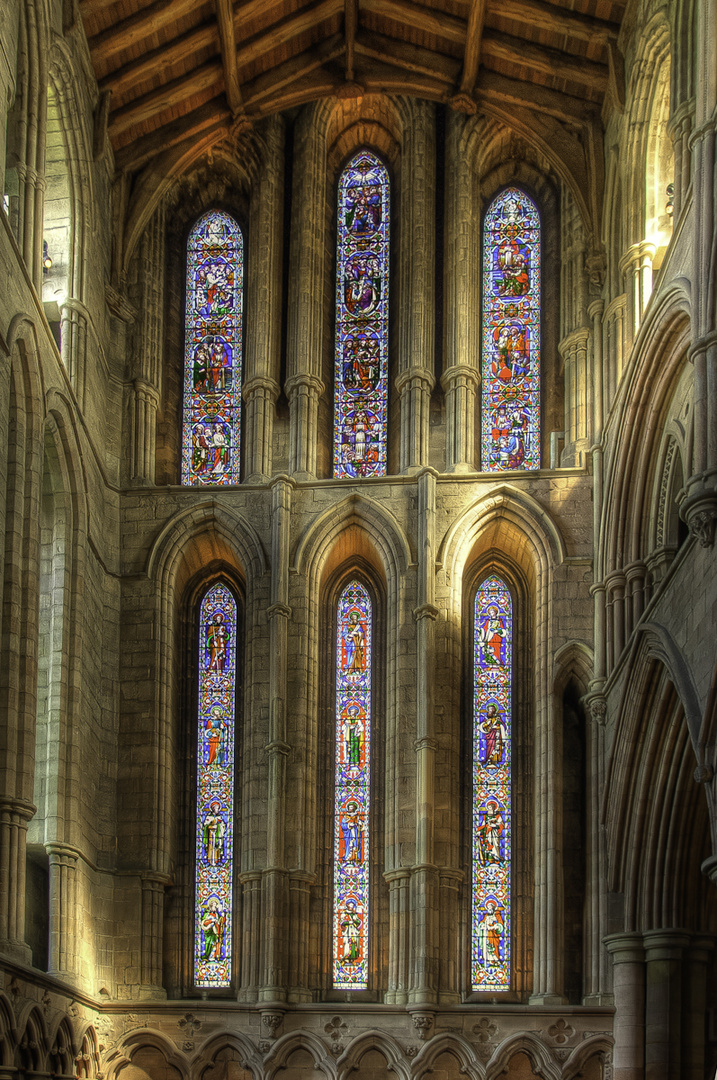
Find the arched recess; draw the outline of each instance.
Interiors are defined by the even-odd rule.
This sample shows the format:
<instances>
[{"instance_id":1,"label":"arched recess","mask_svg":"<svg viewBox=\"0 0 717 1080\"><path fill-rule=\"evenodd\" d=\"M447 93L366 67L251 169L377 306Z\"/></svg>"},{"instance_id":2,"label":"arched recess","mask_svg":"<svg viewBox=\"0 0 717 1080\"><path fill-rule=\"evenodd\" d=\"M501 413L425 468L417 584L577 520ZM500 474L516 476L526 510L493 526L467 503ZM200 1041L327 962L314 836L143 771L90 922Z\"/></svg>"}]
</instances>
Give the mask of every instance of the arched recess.
<instances>
[{"instance_id":1,"label":"arched recess","mask_svg":"<svg viewBox=\"0 0 717 1080\"><path fill-rule=\"evenodd\" d=\"M401 1080L410 1080L410 1068L407 1060L396 1040L384 1031L374 1029L363 1032L350 1043L337 1062L338 1080L345 1080L355 1072L369 1080L388 1080L389 1076L396 1076Z\"/></svg>"},{"instance_id":2,"label":"arched recess","mask_svg":"<svg viewBox=\"0 0 717 1080\"><path fill-rule=\"evenodd\" d=\"M646 628L640 634L631 653L621 708L615 720L609 752L603 808L608 854L608 888L624 895L623 921L625 930L645 930L676 926L705 931L702 919L704 890L710 887L699 868L709 849L708 810L702 787L694 782L696 758L691 733L699 732L700 713L694 688L682 661L663 630Z\"/></svg>"},{"instance_id":3,"label":"arched recess","mask_svg":"<svg viewBox=\"0 0 717 1080\"><path fill-rule=\"evenodd\" d=\"M597 582L637 564L642 568L631 585L632 591L645 589L645 561L650 553L652 522L652 486L657 469L660 443L670 418L670 403L675 400L680 379L686 368L686 352L689 341L688 300L678 285L661 296L640 329L640 347L633 348L634 365L627 371L607 429L615 433L615 448L611 455L605 482L600 534L600 544L595 576ZM623 624L607 629L615 644L614 661L634 626L633 609L642 610L639 602L630 605ZM685 455L690 457L692 415L682 416ZM691 469L691 461L682 461L687 474ZM639 440L632 437L635 430L640 432Z\"/></svg>"},{"instance_id":4,"label":"arched recess","mask_svg":"<svg viewBox=\"0 0 717 1080\"><path fill-rule=\"evenodd\" d=\"M382 746L395 746L398 717L399 626L411 617L408 599L401 595L400 581L412 559L407 539L396 519L377 501L353 496L332 507L317 519L300 539L291 561L297 571L290 600L294 619L306 628L301 666L290 677L290 694L294 700L295 736L307 759L306 775L291 798L299 811L294 829L302 830L289 838L309 873L327 875L328 867L316 867L314 853L321 848L320 836L332 847L325 833L327 817L331 821L327 791L333 789L333 766L321 748L326 746L328 730L318 729L316 718L333 714L331 671L335 662L335 606L339 585L348 581L353 571L369 588L378 610L374 678L375 710L374 761L373 782L386 783L386 800L373 806L384 814L380 829L374 831L372 895L376 919L371 925L384 927L387 916L382 868L397 865L400 792L397 759L388 756L383 770ZM377 986L386 987L386 933L381 932L371 959L370 995L376 996ZM322 927L323 940L315 942L313 956L329 957L328 933L331 923L329 911L316 896L321 913L314 924ZM319 970L312 969L307 975L326 991L325 965ZM381 834L387 836L385 851L380 842ZM376 762L381 762L381 771L376 771Z\"/></svg>"},{"instance_id":5,"label":"arched recess","mask_svg":"<svg viewBox=\"0 0 717 1080\"><path fill-rule=\"evenodd\" d=\"M544 1043L529 1031L509 1036L497 1046L486 1067L486 1077L491 1078L506 1074L510 1077L515 1076L520 1080L531 1080L532 1076L540 1077L544 1080L561 1080L561 1069Z\"/></svg>"},{"instance_id":6,"label":"arched recess","mask_svg":"<svg viewBox=\"0 0 717 1080\"><path fill-rule=\"evenodd\" d=\"M50 1042L47 1024L36 1004L32 1003L27 1003L17 1016L16 1029L18 1036L15 1052L14 1064L27 1075L49 1072L49 1060Z\"/></svg>"},{"instance_id":7,"label":"arched recess","mask_svg":"<svg viewBox=\"0 0 717 1080\"><path fill-rule=\"evenodd\" d=\"M221 1033L212 1036L201 1046L191 1063L191 1074L199 1080L263 1080L263 1064L251 1040L238 1033Z\"/></svg>"},{"instance_id":8,"label":"arched recess","mask_svg":"<svg viewBox=\"0 0 717 1080\"><path fill-rule=\"evenodd\" d=\"M463 1036L454 1034L437 1033L420 1049L413 1062L411 1072L413 1080L421 1080L425 1077L436 1076L437 1080L459 1080L459 1076L467 1076L472 1080L483 1080L485 1073L484 1063L479 1060L473 1047Z\"/></svg>"},{"instance_id":9,"label":"arched recess","mask_svg":"<svg viewBox=\"0 0 717 1080\"><path fill-rule=\"evenodd\" d=\"M122 677L143 688L136 699L125 702L123 722L127 731L140 723L147 756L155 765L153 784L143 785L143 798L122 794L132 782L132 763L121 754L120 775L120 842L145 871L141 881L145 894L143 908L143 978L160 987L162 979L162 945L165 949L164 968L170 986L177 991L192 984L188 966L192 951L187 935L191 920L187 868L191 863L181 797L187 781L173 765L187 746L186 733L196 730L196 716L190 720L187 711L188 643L193 640L187 605L197 584L225 577L243 593L245 626L255 625L260 603L266 603L265 558L257 533L243 517L211 502L192 507L174 517L163 527L147 554L146 575L138 576L127 589L123 600L127 616L153 628L151 641L123 649ZM162 901L173 865L183 867L176 879L177 887L171 895L171 910L164 939ZM243 661L247 685L252 688L257 636L241 632L247 643ZM152 831L138 844L137 821L152 820ZM245 715L253 716L251 697L244 697Z\"/></svg>"},{"instance_id":10,"label":"arched recess","mask_svg":"<svg viewBox=\"0 0 717 1080\"><path fill-rule=\"evenodd\" d=\"M106 1063L106 1075L109 1080L169 1080L189 1080L190 1074L189 1066L185 1057L167 1037L158 1031L140 1028L132 1031L123 1037L109 1056Z\"/></svg>"},{"instance_id":11,"label":"arched recess","mask_svg":"<svg viewBox=\"0 0 717 1080\"><path fill-rule=\"evenodd\" d=\"M504 483L466 509L453 524L440 543L438 558L446 605L446 654L439 664L444 682L435 689L447 712L464 716L468 692L464 688L463 705L457 690L470 669L468 643L464 637L470 622L468 588L488 565L508 579L516 597L516 609L522 622L532 660L522 679L525 695L517 725L525 732L527 747L535 746L535 762L553 760L558 736L553 697L553 673L550 659L562 643L552 616L552 583L566 555L563 540L551 516L529 496ZM514 972L515 991L537 995L562 994L562 971L556 960L562 949L549 953L548 940L553 933L559 938L563 931L556 914L561 883L559 818L555 810L556 787L551 768L532 770L533 790L515 812L533 823L534 833L523 846L524 857L535 860L535 896L521 899L520 929L515 940L516 956ZM449 789L457 791L462 773L459 735L456 731L451 756ZM454 798L449 811L454 836L458 836L462 813ZM532 934L534 967L529 971L528 942ZM526 649L519 647L516 654L526 658ZM467 956L467 944L463 944L462 955ZM526 776L531 775L526 757Z\"/></svg>"},{"instance_id":12,"label":"arched recess","mask_svg":"<svg viewBox=\"0 0 717 1080\"><path fill-rule=\"evenodd\" d=\"M322 1040L312 1033L305 1031L295 1031L283 1035L275 1042L267 1056L264 1067L266 1080L337 1080L338 1074L337 1063L330 1055Z\"/></svg>"}]
</instances>

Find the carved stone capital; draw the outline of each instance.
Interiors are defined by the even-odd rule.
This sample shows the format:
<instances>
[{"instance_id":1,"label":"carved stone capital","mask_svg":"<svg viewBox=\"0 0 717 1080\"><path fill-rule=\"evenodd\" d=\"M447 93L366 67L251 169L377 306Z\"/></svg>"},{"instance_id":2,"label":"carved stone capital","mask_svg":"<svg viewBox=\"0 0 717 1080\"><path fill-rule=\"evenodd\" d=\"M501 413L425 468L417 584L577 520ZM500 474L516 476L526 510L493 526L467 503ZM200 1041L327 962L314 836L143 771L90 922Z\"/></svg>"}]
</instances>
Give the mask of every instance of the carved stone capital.
<instances>
[{"instance_id":1,"label":"carved stone capital","mask_svg":"<svg viewBox=\"0 0 717 1080\"><path fill-rule=\"evenodd\" d=\"M292 617L292 608L279 602L278 602L268 607L266 613L267 619L271 620L276 617L282 617L288 620Z\"/></svg>"},{"instance_id":2,"label":"carved stone capital","mask_svg":"<svg viewBox=\"0 0 717 1080\"><path fill-rule=\"evenodd\" d=\"M429 603L426 603L414 609L413 614L414 620L417 622L426 618L435 621L440 613L440 609L434 605Z\"/></svg>"},{"instance_id":3,"label":"carved stone capital","mask_svg":"<svg viewBox=\"0 0 717 1080\"><path fill-rule=\"evenodd\" d=\"M434 1017L432 1013L416 1012L412 1014L412 1022L418 1033L419 1040L426 1041L430 1036L430 1032L434 1021Z\"/></svg>"},{"instance_id":4,"label":"carved stone capital","mask_svg":"<svg viewBox=\"0 0 717 1080\"><path fill-rule=\"evenodd\" d=\"M477 114L477 104L470 94L462 92L459 92L449 99L450 107L455 111L464 113L471 116Z\"/></svg>"},{"instance_id":5,"label":"carved stone capital","mask_svg":"<svg viewBox=\"0 0 717 1080\"><path fill-rule=\"evenodd\" d=\"M479 371L469 365L463 364L456 364L446 369L441 377L441 386L446 393L450 392L462 387L466 387L475 391L481 383L481 376Z\"/></svg>"}]
</instances>

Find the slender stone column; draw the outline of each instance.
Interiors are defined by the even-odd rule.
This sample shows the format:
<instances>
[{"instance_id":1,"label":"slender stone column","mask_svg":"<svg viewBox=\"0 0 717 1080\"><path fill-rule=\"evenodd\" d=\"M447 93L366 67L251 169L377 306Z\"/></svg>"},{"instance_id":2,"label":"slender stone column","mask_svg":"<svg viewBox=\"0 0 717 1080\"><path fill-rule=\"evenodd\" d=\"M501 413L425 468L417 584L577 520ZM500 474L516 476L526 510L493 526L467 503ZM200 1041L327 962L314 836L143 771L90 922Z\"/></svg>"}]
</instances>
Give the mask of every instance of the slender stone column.
<instances>
[{"instance_id":1,"label":"slender stone column","mask_svg":"<svg viewBox=\"0 0 717 1080\"><path fill-rule=\"evenodd\" d=\"M318 401L324 390L321 378L325 319L327 315L324 302L327 259L326 240L326 150L323 130L316 120L317 107L305 109L296 125L295 142L288 314L287 367L289 376L285 386L290 408L290 472L300 479L311 479L316 475L318 427Z\"/></svg>"},{"instance_id":2,"label":"slender stone column","mask_svg":"<svg viewBox=\"0 0 717 1080\"><path fill-rule=\"evenodd\" d=\"M136 484L148 484L154 482L156 445L156 419L159 403L159 393L155 387L141 379L136 379L134 383L133 408L131 419L131 472L132 482Z\"/></svg>"},{"instance_id":3,"label":"slender stone column","mask_svg":"<svg viewBox=\"0 0 717 1080\"><path fill-rule=\"evenodd\" d=\"M627 637L639 622L647 602L646 594L647 572L645 564L638 560L625 568L626 596L626 631Z\"/></svg>"},{"instance_id":4,"label":"slender stone column","mask_svg":"<svg viewBox=\"0 0 717 1080\"><path fill-rule=\"evenodd\" d=\"M679 219L684 203L684 199L690 185L691 157L689 142L689 138L692 126L692 118L694 107L694 101L686 101L675 111L668 125L668 130L672 138L674 157L674 181L673 214L675 222Z\"/></svg>"},{"instance_id":5,"label":"slender stone column","mask_svg":"<svg viewBox=\"0 0 717 1080\"><path fill-rule=\"evenodd\" d=\"M141 875L142 904L141 915L141 996L147 998L166 998L166 993L162 986L163 936L164 918L164 896L166 887L171 884L171 880L167 875L155 872L146 872Z\"/></svg>"},{"instance_id":6,"label":"slender stone column","mask_svg":"<svg viewBox=\"0 0 717 1080\"><path fill-rule=\"evenodd\" d=\"M60 307L60 325L61 357L81 408L85 407L86 385L87 334L89 314L83 303L69 296Z\"/></svg>"},{"instance_id":7,"label":"slender stone column","mask_svg":"<svg viewBox=\"0 0 717 1080\"><path fill-rule=\"evenodd\" d=\"M713 961L715 942L713 937L695 937L691 941L687 958L687 968L684 986L682 1073L683 1080L702 1080L705 1075L705 1024L707 1009L707 984L708 972Z\"/></svg>"},{"instance_id":8,"label":"slender stone column","mask_svg":"<svg viewBox=\"0 0 717 1080\"><path fill-rule=\"evenodd\" d=\"M622 375L625 351L626 323L626 297L623 293L611 302L604 315L606 353L603 364L603 384L604 406L606 412L611 407Z\"/></svg>"},{"instance_id":9,"label":"slender stone column","mask_svg":"<svg viewBox=\"0 0 717 1080\"><path fill-rule=\"evenodd\" d=\"M261 482L267 480L272 471L274 408L279 393L281 311L282 291L281 268L283 224L284 172L284 122L279 116L268 119L263 135L266 148L259 176L252 190L249 237L244 399L246 407L244 449L246 479L250 482Z\"/></svg>"},{"instance_id":10,"label":"slender stone column","mask_svg":"<svg viewBox=\"0 0 717 1080\"><path fill-rule=\"evenodd\" d=\"M257 869L240 874L238 879L242 889L242 933L239 956L241 967L239 1001L252 1002L257 1001L260 985L263 977L260 944L262 940L263 928L262 893L262 874Z\"/></svg>"},{"instance_id":11,"label":"slender stone column","mask_svg":"<svg viewBox=\"0 0 717 1080\"><path fill-rule=\"evenodd\" d=\"M438 872L434 862L435 764L437 745L434 736L434 655L435 621L439 612L435 605L435 564L436 472L427 468L418 478L418 540L419 558L418 581L418 605L415 610L417 678L416 697L416 769L417 781L416 804L416 865L413 872L414 964L410 1001L418 1003L434 1002L436 998L438 957L437 918Z\"/></svg>"},{"instance_id":12,"label":"slender stone column","mask_svg":"<svg viewBox=\"0 0 717 1080\"><path fill-rule=\"evenodd\" d=\"M646 240L631 246L623 256L620 262L620 270L625 275L627 304L627 327L629 340L633 341L639 331L644 311L652 291L652 262L656 250L655 246Z\"/></svg>"},{"instance_id":13,"label":"slender stone column","mask_svg":"<svg viewBox=\"0 0 717 1080\"><path fill-rule=\"evenodd\" d=\"M0 949L16 959L27 964L32 963L31 950L24 940L25 922L26 840L28 824L36 811L36 807L28 801L3 796L0 800Z\"/></svg>"},{"instance_id":14,"label":"slender stone column","mask_svg":"<svg viewBox=\"0 0 717 1080\"><path fill-rule=\"evenodd\" d=\"M607 901L605 881L605 871L606 865L603 830L600 824L600 808L604 782L604 757L606 702L601 693L595 693L588 696L585 702L590 720L587 777L588 785L589 829L587 847L587 868L588 890L585 917L585 993L583 1005L603 1005L613 1003L609 992L610 976L608 969L608 955L603 945L607 919Z\"/></svg>"},{"instance_id":15,"label":"slender stone column","mask_svg":"<svg viewBox=\"0 0 717 1080\"><path fill-rule=\"evenodd\" d=\"M463 114L450 109L447 116L444 275L444 367L441 383L446 397L446 472L463 472L476 470L475 419L475 399L480 383L480 294L479 202L474 171L464 144L466 127L472 122Z\"/></svg>"},{"instance_id":16,"label":"slender stone column","mask_svg":"<svg viewBox=\"0 0 717 1080\"><path fill-rule=\"evenodd\" d=\"M9 109L15 95L16 85L16 61L18 30L18 21L20 6L17 0L7 0L0 8L0 194L5 192L6 141Z\"/></svg>"},{"instance_id":17,"label":"slender stone column","mask_svg":"<svg viewBox=\"0 0 717 1080\"><path fill-rule=\"evenodd\" d=\"M682 961L683 951L689 944L689 935L683 931L673 930L654 930L643 934L646 962L645 1032L645 1080L681 1080Z\"/></svg>"},{"instance_id":18,"label":"slender stone column","mask_svg":"<svg viewBox=\"0 0 717 1080\"><path fill-rule=\"evenodd\" d=\"M267 863L262 884L264 939L264 971L260 999L264 1001L286 1001L287 953L289 938L287 923L287 873L285 865L285 806L286 766L290 748L286 741L286 715L288 622L291 617L291 609L288 605L289 569L289 547L292 479L281 475L272 484L272 556L271 605L268 610L270 642L270 695L269 742L266 749L269 759L269 773L267 811ZM297 929L305 935L306 926Z\"/></svg>"},{"instance_id":19,"label":"slender stone column","mask_svg":"<svg viewBox=\"0 0 717 1080\"><path fill-rule=\"evenodd\" d=\"M134 372L130 458L130 477L132 485L143 486L153 485L155 481L156 453L156 420L160 399L159 390L163 365L164 331L165 220L164 206L159 205L143 234L140 248L137 303L141 311L141 318L137 330L137 343ZM76 375L78 385L85 385L84 370Z\"/></svg>"},{"instance_id":20,"label":"slender stone column","mask_svg":"<svg viewBox=\"0 0 717 1080\"><path fill-rule=\"evenodd\" d=\"M592 381L592 401L593 407L591 440L594 445L601 443L604 418L604 401L603 392L604 382L603 359L603 336L602 319L605 305L603 299L596 299L591 302L588 308L588 315L593 320L592 331L592 351L593 362Z\"/></svg>"},{"instance_id":21,"label":"slender stone column","mask_svg":"<svg viewBox=\"0 0 717 1080\"><path fill-rule=\"evenodd\" d=\"M399 868L383 873L389 888L389 943L388 988L385 998L386 1004L406 1004L408 1000L409 972L408 967L410 951L409 947L410 895L410 878L407 869Z\"/></svg>"},{"instance_id":22,"label":"slender stone column","mask_svg":"<svg viewBox=\"0 0 717 1080\"><path fill-rule=\"evenodd\" d=\"M76 920L77 864L79 853L76 849L60 843L50 843L45 845L49 860L50 923L49 932L49 973L58 976L72 976L76 971L76 941L77 933Z\"/></svg>"},{"instance_id":23,"label":"slender stone column","mask_svg":"<svg viewBox=\"0 0 717 1080\"><path fill-rule=\"evenodd\" d=\"M605 937L604 942L612 958L614 977L614 1001L616 1010L613 1031L615 1041L613 1053L614 1080L644 1080L645 1046L645 971L642 935L637 933L622 933Z\"/></svg>"},{"instance_id":24,"label":"slender stone column","mask_svg":"<svg viewBox=\"0 0 717 1080\"><path fill-rule=\"evenodd\" d=\"M608 624L607 629L607 669L608 675L619 659L625 646L625 575L620 571L616 571L605 580L607 599Z\"/></svg>"},{"instance_id":25,"label":"slender stone column","mask_svg":"<svg viewBox=\"0 0 717 1080\"><path fill-rule=\"evenodd\" d=\"M581 465L591 442L590 429L593 420L590 381L588 377L588 348L590 337L590 328L582 327L571 333L559 343L559 350L564 364L565 386L565 447L562 457L563 465Z\"/></svg>"},{"instance_id":26,"label":"slender stone column","mask_svg":"<svg viewBox=\"0 0 717 1080\"><path fill-rule=\"evenodd\" d=\"M401 420L400 470L405 473L416 472L428 464L430 397L434 384L435 284L435 105L426 101L411 100L406 106L401 182L401 219L399 262L399 372L396 385L400 398Z\"/></svg>"}]
</instances>

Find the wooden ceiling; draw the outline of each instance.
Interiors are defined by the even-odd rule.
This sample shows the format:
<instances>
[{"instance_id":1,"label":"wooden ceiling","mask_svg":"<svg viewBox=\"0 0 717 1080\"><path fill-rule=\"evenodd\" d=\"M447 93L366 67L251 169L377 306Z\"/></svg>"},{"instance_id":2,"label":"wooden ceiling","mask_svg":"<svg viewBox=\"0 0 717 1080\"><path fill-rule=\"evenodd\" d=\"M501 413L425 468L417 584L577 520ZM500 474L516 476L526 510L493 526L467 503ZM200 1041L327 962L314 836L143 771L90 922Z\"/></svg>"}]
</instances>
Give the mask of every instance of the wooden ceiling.
<instances>
[{"instance_id":1,"label":"wooden ceiling","mask_svg":"<svg viewBox=\"0 0 717 1080\"><path fill-rule=\"evenodd\" d=\"M109 133L118 169L135 173L161 152L189 141L202 142L235 123L238 131L263 116L328 95L354 96L360 93L413 94L472 112L479 106L524 114L526 109L579 127L599 112L607 88L617 35L626 4L619 0L397 0L187 0L79 0L97 80L109 110Z\"/></svg>"}]
</instances>

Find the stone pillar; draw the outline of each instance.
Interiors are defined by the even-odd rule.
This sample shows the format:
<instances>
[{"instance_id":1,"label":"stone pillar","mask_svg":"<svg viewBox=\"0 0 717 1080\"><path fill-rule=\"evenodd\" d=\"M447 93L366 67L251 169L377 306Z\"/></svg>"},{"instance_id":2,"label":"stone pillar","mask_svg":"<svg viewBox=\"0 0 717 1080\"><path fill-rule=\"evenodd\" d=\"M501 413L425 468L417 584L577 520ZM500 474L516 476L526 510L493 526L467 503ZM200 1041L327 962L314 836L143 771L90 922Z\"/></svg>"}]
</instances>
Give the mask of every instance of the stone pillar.
<instances>
[{"instance_id":1,"label":"stone pillar","mask_svg":"<svg viewBox=\"0 0 717 1080\"><path fill-rule=\"evenodd\" d=\"M626 294L621 294L610 303L605 313L604 321L605 331L605 353L603 363L603 390L604 410L608 412L613 402L622 374L625 351L626 323Z\"/></svg>"},{"instance_id":2,"label":"stone pillar","mask_svg":"<svg viewBox=\"0 0 717 1080\"><path fill-rule=\"evenodd\" d=\"M647 241L642 241L631 246L623 256L620 262L620 269L625 277L627 305L627 331L629 342L634 341L640 327L644 311L652 291L652 262L656 250L655 246Z\"/></svg>"},{"instance_id":3,"label":"stone pillar","mask_svg":"<svg viewBox=\"0 0 717 1080\"><path fill-rule=\"evenodd\" d=\"M242 872L238 877L242 892L242 933L239 945L239 958L241 967L239 1000L243 1002L255 1002L258 997L259 989L263 976L260 945L263 934L262 888L262 873L257 870Z\"/></svg>"},{"instance_id":4,"label":"stone pillar","mask_svg":"<svg viewBox=\"0 0 717 1080\"><path fill-rule=\"evenodd\" d=\"M670 930L650 930L643 935L646 963L645 1025L645 1080L681 1080L682 961L683 951L689 944L689 935L683 931Z\"/></svg>"},{"instance_id":5,"label":"stone pillar","mask_svg":"<svg viewBox=\"0 0 717 1080\"><path fill-rule=\"evenodd\" d=\"M18 0L7 0L0 8L0 194L5 192L5 183L6 141L9 111L15 96L16 84L16 56L18 40L18 19L20 7Z\"/></svg>"},{"instance_id":6,"label":"stone pillar","mask_svg":"<svg viewBox=\"0 0 717 1080\"><path fill-rule=\"evenodd\" d=\"M444 368L441 381L446 401L446 472L463 472L476 470L475 428L476 396L480 382L480 282L479 203L474 172L464 142L466 127L470 122L464 114L450 109L447 114L444 273Z\"/></svg>"},{"instance_id":7,"label":"stone pillar","mask_svg":"<svg viewBox=\"0 0 717 1080\"><path fill-rule=\"evenodd\" d=\"M606 864L604 845L604 832L600 822L602 792L604 788L604 756L606 705L605 697L599 692L588 695L585 701L589 721L587 763L588 792L587 797L589 829L587 843L587 893L585 915L585 963L583 1004L593 1006L612 1004L608 966L608 957L603 944L607 919L607 901L605 880Z\"/></svg>"},{"instance_id":8,"label":"stone pillar","mask_svg":"<svg viewBox=\"0 0 717 1080\"><path fill-rule=\"evenodd\" d=\"M144 998L166 998L166 993L162 987L163 937L164 915L164 896L166 887L171 883L171 879L166 875L154 872L146 872L141 875L142 904L141 913L141 979L140 996Z\"/></svg>"},{"instance_id":9,"label":"stone pillar","mask_svg":"<svg viewBox=\"0 0 717 1080\"><path fill-rule=\"evenodd\" d=\"M284 121L278 115L268 120L263 131L265 150L259 175L252 190L247 268L247 308L244 391L245 416L244 458L246 479L250 482L265 482L272 473L273 432L275 403L279 394L280 368L282 282L281 274L284 184Z\"/></svg>"},{"instance_id":10,"label":"stone pillar","mask_svg":"<svg viewBox=\"0 0 717 1080\"><path fill-rule=\"evenodd\" d=\"M69 296L60 307L60 329L61 357L81 408L85 408L87 336L89 314L83 303Z\"/></svg>"},{"instance_id":11,"label":"stone pillar","mask_svg":"<svg viewBox=\"0 0 717 1080\"><path fill-rule=\"evenodd\" d=\"M641 934L627 932L608 936L603 940L612 958L615 1013L613 1032L615 1042L613 1052L613 1080L644 1080L645 1046L645 979L644 948Z\"/></svg>"},{"instance_id":12,"label":"stone pillar","mask_svg":"<svg viewBox=\"0 0 717 1080\"><path fill-rule=\"evenodd\" d=\"M286 1001L286 962L290 937L287 924L287 873L285 865L285 808L286 766L290 748L286 741L287 665L288 623L291 617L291 609L288 605L290 532L292 479L281 475L272 484L272 555L271 604L268 611L270 646L269 693L270 697L269 740L266 750L269 760L267 812L267 863L262 884L262 896L264 939L264 968L260 999L264 1001ZM296 934L306 934L307 925L296 925Z\"/></svg>"},{"instance_id":13,"label":"stone pillar","mask_svg":"<svg viewBox=\"0 0 717 1080\"><path fill-rule=\"evenodd\" d=\"M430 1003L436 1001L438 957L438 920L437 915L438 871L434 863L435 765L437 745L434 735L434 655L435 623L438 613L435 603L435 564L436 472L427 468L418 477L418 605L414 612L416 624L416 665L417 675L416 698L416 864L413 869L412 888L414 931L412 986L409 1001L417 1003Z\"/></svg>"},{"instance_id":14,"label":"stone pillar","mask_svg":"<svg viewBox=\"0 0 717 1080\"><path fill-rule=\"evenodd\" d=\"M625 568L626 596L626 637L632 632L639 622L641 618L648 601L647 592L647 570L645 564L641 561L636 561Z\"/></svg>"},{"instance_id":15,"label":"stone pillar","mask_svg":"<svg viewBox=\"0 0 717 1080\"><path fill-rule=\"evenodd\" d=\"M673 215L675 222L678 221L690 183L691 161L689 138L692 127L692 119L694 107L694 101L686 101L681 104L671 118L668 127L669 132L672 138L674 158L674 180Z\"/></svg>"},{"instance_id":16,"label":"stone pillar","mask_svg":"<svg viewBox=\"0 0 717 1080\"><path fill-rule=\"evenodd\" d=\"M73 976L76 972L76 941L77 935L76 916L77 882L77 864L79 851L62 843L49 843L44 846L49 858L49 890L50 894L49 929L49 959L48 970L50 974L60 977Z\"/></svg>"},{"instance_id":17,"label":"stone pillar","mask_svg":"<svg viewBox=\"0 0 717 1080\"><path fill-rule=\"evenodd\" d=\"M141 379L135 379L133 387L133 407L131 417L131 458L130 465L132 484L149 484L154 482L155 474L156 434L156 418L159 405L159 392L153 385Z\"/></svg>"},{"instance_id":18,"label":"stone pillar","mask_svg":"<svg viewBox=\"0 0 717 1080\"><path fill-rule=\"evenodd\" d=\"M617 571L608 576L605 582L607 597L607 673L609 674L621 656L625 643L625 576L621 571Z\"/></svg>"},{"instance_id":19,"label":"stone pillar","mask_svg":"<svg viewBox=\"0 0 717 1080\"><path fill-rule=\"evenodd\" d=\"M591 440L594 445L601 443L604 418L604 400L603 339L602 318L604 310L604 301L600 298L591 302L588 308L588 314L592 321L592 343L593 354L592 402L593 406Z\"/></svg>"},{"instance_id":20,"label":"stone pillar","mask_svg":"<svg viewBox=\"0 0 717 1080\"><path fill-rule=\"evenodd\" d=\"M705 1025L707 1010L707 984L708 972L712 964L715 941L713 937L692 937L686 959L686 969L684 983L684 997L682 1043L682 1077L686 1080L702 1080L705 1075Z\"/></svg>"},{"instance_id":21,"label":"stone pillar","mask_svg":"<svg viewBox=\"0 0 717 1080\"><path fill-rule=\"evenodd\" d=\"M290 407L290 472L300 479L314 479L316 472L318 428L318 401L324 390L321 378L325 319L326 241L326 158L325 135L316 120L317 106L304 110L296 126L289 282L287 360L288 377L285 387Z\"/></svg>"},{"instance_id":22,"label":"stone pillar","mask_svg":"<svg viewBox=\"0 0 717 1080\"><path fill-rule=\"evenodd\" d=\"M399 265L398 374L395 385L400 397L401 422L400 470L405 473L416 472L428 464L429 444L429 405L434 383L435 290L435 107L432 103L413 99L405 104L404 144L401 177L401 211Z\"/></svg>"},{"instance_id":23,"label":"stone pillar","mask_svg":"<svg viewBox=\"0 0 717 1080\"><path fill-rule=\"evenodd\" d=\"M704 0L697 7L695 74L695 129L689 139L692 156L693 219L694 223L691 324L693 338L690 354L694 369L693 390L694 443L693 450L693 473L685 482L686 497L680 507L680 512L696 539L705 547L713 545L717 515L717 311L715 306L717 263L717 194L714 183L717 166L717 72L714 61L717 50L717 0Z\"/></svg>"},{"instance_id":24,"label":"stone pillar","mask_svg":"<svg viewBox=\"0 0 717 1080\"><path fill-rule=\"evenodd\" d=\"M590 430L593 420L590 381L588 377L588 348L590 337L590 328L581 327L570 334L559 343L559 350L564 366L565 390L565 446L561 460L562 465L583 465L584 456L591 443Z\"/></svg>"},{"instance_id":25,"label":"stone pillar","mask_svg":"<svg viewBox=\"0 0 717 1080\"><path fill-rule=\"evenodd\" d=\"M37 808L29 801L5 796L0 798L0 949L12 957L28 965L32 963L31 948L24 942L25 922L26 840L28 824Z\"/></svg>"},{"instance_id":26,"label":"stone pillar","mask_svg":"<svg viewBox=\"0 0 717 1080\"><path fill-rule=\"evenodd\" d=\"M138 300L141 307L141 316L134 369L136 375L133 387L131 460L130 467L132 485L153 485L155 481L156 451L156 420L160 399L160 388L163 365L164 327L165 223L164 206L159 205L143 234L140 249L139 295Z\"/></svg>"},{"instance_id":27,"label":"stone pillar","mask_svg":"<svg viewBox=\"0 0 717 1080\"><path fill-rule=\"evenodd\" d=\"M389 889L389 937L388 988L385 997L386 1004L406 1004L408 1000L409 974L408 967L410 951L409 946L409 927L410 915L409 888L410 878L406 869L400 868L383 873Z\"/></svg>"}]
</instances>

